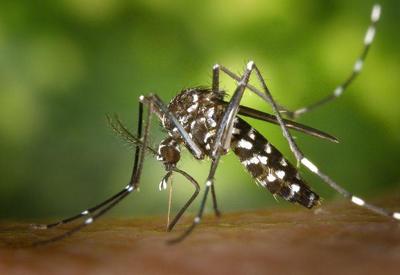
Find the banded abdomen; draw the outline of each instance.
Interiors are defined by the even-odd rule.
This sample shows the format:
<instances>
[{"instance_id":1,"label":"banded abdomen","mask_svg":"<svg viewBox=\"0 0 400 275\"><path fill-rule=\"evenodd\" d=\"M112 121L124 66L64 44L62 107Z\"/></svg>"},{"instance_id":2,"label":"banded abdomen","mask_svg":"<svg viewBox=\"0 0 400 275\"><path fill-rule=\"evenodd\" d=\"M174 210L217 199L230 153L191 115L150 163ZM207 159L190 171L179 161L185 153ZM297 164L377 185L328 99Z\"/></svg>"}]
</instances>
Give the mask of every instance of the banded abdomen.
<instances>
[{"instance_id":1,"label":"banded abdomen","mask_svg":"<svg viewBox=\"0 0 400 275\"><path fill-rule=\"evenodd\" d=\"M279 195L286 200L310 208L318 204L319 200L319 196L311 190L309 186L302 180L295 167L287 161L279 151L272 145L268 141L264 136L259 133L241 118L237 117L235 121L232 140L231 147L234 152L239 158L241 162L255 179L264 187L265 187L273 194Z\"/></svg>"}]
</instances>

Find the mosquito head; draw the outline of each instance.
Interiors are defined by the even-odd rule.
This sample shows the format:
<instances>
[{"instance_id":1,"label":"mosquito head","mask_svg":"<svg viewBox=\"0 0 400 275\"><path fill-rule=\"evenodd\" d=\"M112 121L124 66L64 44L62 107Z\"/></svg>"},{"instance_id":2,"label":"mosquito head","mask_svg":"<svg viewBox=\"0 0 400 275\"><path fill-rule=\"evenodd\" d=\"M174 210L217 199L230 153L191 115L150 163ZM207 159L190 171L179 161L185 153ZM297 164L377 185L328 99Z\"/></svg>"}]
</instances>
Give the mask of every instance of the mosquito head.
<instances>
[{"instance_id":1,"label":"mosquito head","mask_svg":"<svg viewBox=\"0 0 400 275\"><path fill-rule=\"evenodd\" d=\"M168 137L165 139L159 144L157 152L157 159L163 162L164 165L167 170L170 170L171 167L175 167L178 162L179 162L180 158L180 149L179 145L176 140L171 137Z\"/></svg>"}]
</instances>

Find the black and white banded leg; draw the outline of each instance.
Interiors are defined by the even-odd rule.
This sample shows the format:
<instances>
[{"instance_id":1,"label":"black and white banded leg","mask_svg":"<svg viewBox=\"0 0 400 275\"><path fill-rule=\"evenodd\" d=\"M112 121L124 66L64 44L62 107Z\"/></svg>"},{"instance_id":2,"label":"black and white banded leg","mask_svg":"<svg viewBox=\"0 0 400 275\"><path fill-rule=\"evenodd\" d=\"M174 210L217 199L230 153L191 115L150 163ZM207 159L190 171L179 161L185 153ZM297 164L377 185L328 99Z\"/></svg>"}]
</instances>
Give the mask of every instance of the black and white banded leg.
<instances>
[{"instance_id":1,"label":"black and white banded leg","mask_svg":"<svg viewBox=\"0 0 400 275\"><path fill-rule=\"evenodd\" d=\"M376 31L376 26L380 18L381 10L381 6L377 4L373 6L370 19L370 24L365 34L364 39L364 46L361 53L355 62L351 74L339 85L333 90L331 94L305 107L299 108L296 110L292 111L280 105L278 105L280 112L293 119L297 118L302 115L314 109L332 101L341 96L350 85L357 77L360 73L362 69L371 45L374 39Z\"/></svg>"},{"instance_id":2,"label":"black and white banded leg","mask_svg":"<svg viewBox=\"0 0 400 275\"><path fill-rule=\"evenodd\" d=\"M142 141L143 146L136 145L136 147L131 179L128 185L122 190L108 199L97 205L84 211L79 214L63 220L62 221L46 225L34 225L33 228L40 229L48 229L63 224L69 223L80 218L86 217L82 224L80 224L60 235L46 240L36 242L32 245L41 245L57 241L69 236L85 227L93 222L111 209L131 193L138 188L139 184L145 156L145 150L148 146L148 140L153 106L150 103L148 109L146 116L146 120L143 137L142 135L143 129L142 125L143 117L143 103L139 102L139 119L137 135Z\"/></svg>"},{"instance_id":3,"label":"black and white banded leg","mask_svg":"<svg viewBox=\"0 0 400 275\"><path fill-rule=\"evenodd\" d=\"M298 147L283 121L280 112L278 111L278 107L271 94L259 70L252 60L247 64L247 71L249 68L253 68L256 75L263 88L264 92L263 96L260 96L264 99L270 104L277 119L282 129L283 135L288 142L289 146L297 161L305 166L309 170L320 177L323 181L325 183L332 188L356 205L363 207L375 213L399 220L400 220L400 212L390 211L381 207L376 206L367 202L359 197L354 195L350 192L345 189L338 184L327 175L320 170L313 162L307 158L303 154ZM215 65L222 70L220 71L226 72L230 76L233 74L228 70L224 67L219 65ZM259 95L261 92L250 85L245 86L252 91L255 89L255 93ZM231 78L236 79L236 76Z\"/></svg>"},{"instance_id":4,"label":"black and white banded leg","mask_svg":"<svg viewBox=\"0 0 400 275\"><path fill-rule=\"evenodd\" d=\"M169 241L170 244L175 244L185 239L195 228L201 221L209 192L214 184L215 173L222 155L226 154L229 149L232 135L234 120L238 112L241 99L250 77L251 72L253 69L253 63L249 63L242 77L239 82L235 91L228 105L225 110L222 118L220 122L212 148L212 153L211 155L212 161L208 176L206 181L204 193L199 210L191 225L178 237ZM218 81L218 77L215 77L215 73L218 73L218 64L214 68L213 81ZM213 88L218 88L217 84L213 83Z\"/></svg>"}]
</instances>

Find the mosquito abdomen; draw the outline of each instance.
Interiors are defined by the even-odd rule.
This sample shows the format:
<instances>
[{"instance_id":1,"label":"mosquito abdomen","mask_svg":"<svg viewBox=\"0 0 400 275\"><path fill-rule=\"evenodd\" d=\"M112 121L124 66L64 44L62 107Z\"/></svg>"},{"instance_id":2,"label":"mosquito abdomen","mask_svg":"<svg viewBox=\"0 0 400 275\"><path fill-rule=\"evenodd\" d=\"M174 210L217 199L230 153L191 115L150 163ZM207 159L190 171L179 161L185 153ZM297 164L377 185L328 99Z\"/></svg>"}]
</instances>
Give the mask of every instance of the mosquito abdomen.
<instances>
[{"instance_id":1,"label":"mosquito abdomen","mask_svg":"<svg viewBox=\"0 0 400 275\"><path fill-rule=\"evenodd\" d=\"M283 156L274 146L269 143L267 139L253 128L245 121L237 116L234 126L231 147L234 152L239 158L241 162L260 185L267 188L271 193L279 196L290 202L297 203L306 207L311 208L319 203L319 196L314 192L309 187L300 176L296 168L287 160Z\"/></svg>"}]
</instances>

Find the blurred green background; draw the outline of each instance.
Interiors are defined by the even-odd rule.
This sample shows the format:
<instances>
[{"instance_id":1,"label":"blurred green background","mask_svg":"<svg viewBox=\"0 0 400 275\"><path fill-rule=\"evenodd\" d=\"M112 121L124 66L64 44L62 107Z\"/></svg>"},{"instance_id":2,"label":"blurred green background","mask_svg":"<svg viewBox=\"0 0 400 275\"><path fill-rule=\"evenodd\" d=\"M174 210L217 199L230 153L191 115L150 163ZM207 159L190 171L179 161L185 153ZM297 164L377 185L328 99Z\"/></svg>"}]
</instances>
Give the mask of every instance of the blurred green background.
<instances>
[{"instance_id":1,"label":"blurred green background","mask_svg":"<svg viewBox=\"0 0 400 275\"><path fill-rule=\"evenodd\" d=\"M9 1L0 3L0 217L4 219L28 218L33 219L68 216L95 204L124 187L129 180L132 164L132 150L117 138L106 124L105 114L117 112L131 129L135 129L138 95L152 91L167 102L183 88L211 84L211 67L220 62L239 74L248 60L256 60L278 102L293 108L302 106L327 94L350 73L360 51L374 1L262 0L167 1L157 0L122 1L104 0L65 0L61 1ZM335 135L341 140L341 144L333 144L296 133L297 141L311 160L345 187L365 197L372 198L399 189L400 137L399 79L400 65L399 42L400 2L396 0L381 1L383 12L376 39L361 75L340 100L304 116L300 121ZM283 200L278 204L268 192L257 186L232 154L224 158L218 171L216 189L222 211L229 211L288 206ZM158 192L158 184L164 173L162 165L149 157L144 168L140 192L129 197L112 211L113 215L128 216L166 213L168 192ZM210 162L198 162L185 153L180 165L203 184ZM250 121L288 156L288 148L277 127L255 121ZM192 187L177 175L175 179L173 205L176 210L190 195ZM304 175L313 187L326 199L341 197L305 170ZM247 95L244 104L271 110L253 95ZM156 145L165 135L157 124L153 129L152 144ZM221 87L231 92L235 83L223 76ZM190 210L199 205L199 199Z\"/></svg>"}]
</instances>

